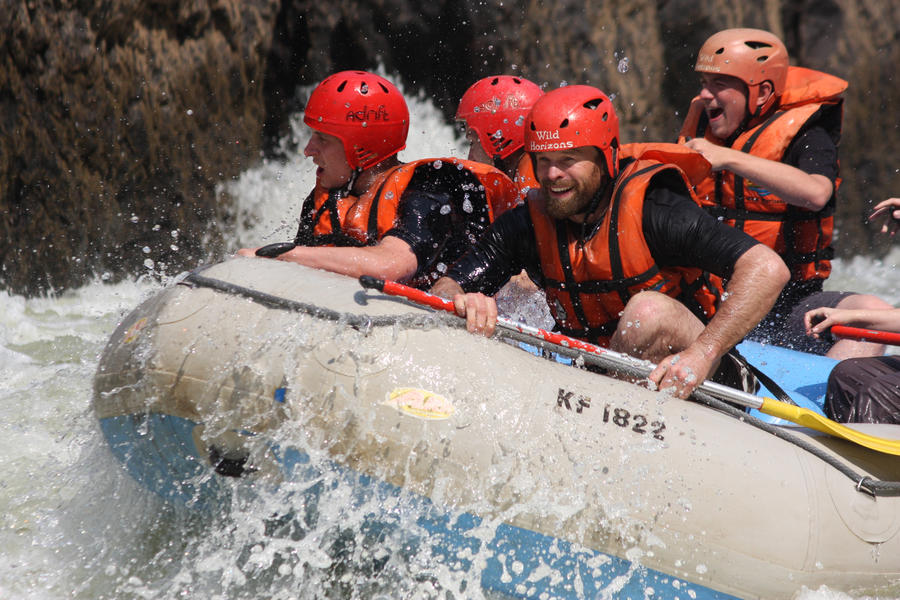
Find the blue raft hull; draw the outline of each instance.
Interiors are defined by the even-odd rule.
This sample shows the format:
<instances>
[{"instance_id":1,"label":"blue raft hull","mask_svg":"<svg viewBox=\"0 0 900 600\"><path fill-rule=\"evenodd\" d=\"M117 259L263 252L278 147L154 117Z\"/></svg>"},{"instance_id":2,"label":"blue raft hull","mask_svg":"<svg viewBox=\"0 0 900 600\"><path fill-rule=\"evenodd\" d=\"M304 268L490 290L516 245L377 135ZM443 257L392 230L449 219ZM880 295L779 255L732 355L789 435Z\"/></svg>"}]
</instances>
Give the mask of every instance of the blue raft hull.
<instances>
[{"instance_id":1,"label":"blue raft hull","mask_svg":"<svg viewBox=\"0 0 900 600\"><path fill-rule=\"evenodd\" d=\"M483 555L488 557L480 571L481 589L512 598L584 598L613 597L622 600L643 600L653 590L652 599L728 600L736 597L644 567L618 557L578 546L570 542L504 523L492 527L492 538L484 543L483 522L476 514L444 512L428 499L352 471L332 462L314 467L307 454L295 448L281 448L273 444L271 449L289 481L316 481L328 470L331 483L352 486L355 503L361 505L373 499L380 505L394 505L401 497L407 511L419 515L415 520L418 530L407 537L402 545L410 554L421 552L424 546L434 559L451 568L467 573L472 568L472 556ZM212 511L227 503L229 495L220 477L211 475L205 459L197 451L192 432L198 424L169 414L103 418L99 423L113 453L125 466L133 478L170 503ZM378 537L406 529L395 516L387 513L368 518L361 528ZM319 501L322 485L305 488L303 504L308 507ZM533 573L553 573L536 579Z\"/></svg>"}]
</instances>

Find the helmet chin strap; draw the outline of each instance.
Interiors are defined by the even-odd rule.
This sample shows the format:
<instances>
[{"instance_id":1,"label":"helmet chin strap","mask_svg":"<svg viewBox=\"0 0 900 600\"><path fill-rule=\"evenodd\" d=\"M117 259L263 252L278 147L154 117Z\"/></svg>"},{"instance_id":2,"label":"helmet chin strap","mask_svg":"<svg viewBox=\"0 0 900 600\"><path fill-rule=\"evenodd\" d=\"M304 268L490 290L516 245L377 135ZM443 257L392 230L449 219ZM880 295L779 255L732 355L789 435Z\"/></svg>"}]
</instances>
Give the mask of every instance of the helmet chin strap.
<instances>
[{"instance_id":1,"label":"helmet chin strap","mask_svg":"<svg viewBox=\"0 0 900 600\"><path fill-rule=\"evenodd\" d=\"M588 216L594 213L609 190L610 186L615 182L615 175L607 172L608 178L598 190L592 198L588 208L585 213ZM617 163L617 146L611 146L612 156L612 164L615 171ZM606 167L606 163L604 160L604 170L609 171ZM602 151L600 156L603 156Z\"/></svg>"},{"instance_id":2,"label":"helmet chin strap","mask_svg":"<svg viewBox=\"0 0 900 600\"><path fill-rule=\"evenodd\" d=\"M750 128L751 125L762 116L764 107L772 101L770 100L763 104L757 104L755 110L751 112L749 108L750 97L748 93L748 106L745 112L745 116L736 130L725 142L729 146L733 145L738 136ZM756 84L757 92L753 101L757 101L759 97L759 86L762 84ZM769 108L765 111L768 112Z\"/></svg>"},{"instance_id":3,"label":"helmet chin strap","mask_svg":"<svg viewBox=\"0 0 900 600\"><path fill-rule=\"evenodd\" d=\"M356 182L359 175L362 171L359 167L353 169L349 178L346 184L338 189L339 197L341 198L345 198L351 194L352 189Z\"/></svg>"},{"instance_id":4,"label":"helmet chin strap","mask_svg":"<svg viewBox=\"0 0 900 600\"><path fill-rule=\"evenodd\" d=\"M584 244L588 238L589 234L592 235L595 229L602 220L603 215L605 215L605 212L595 221L588 222L587 216L592 215L597 209L610 188L614 181L613 177L609 177L593 196L589 205L585 213L586 217L581 223L580 244Z\"/></svg>"},{"instance_id":5,"label":"helmet chin strap","mask_svg":"<svg viewBox=\"0 0 900 600\"><path fill-rule=\"evenodd\" d=\"M613 177L609 177L593 196L589 205L585 213L586 216L593 214L597 209L604 198L607 194L614 182Z\"/></svg>"}]
</instances>

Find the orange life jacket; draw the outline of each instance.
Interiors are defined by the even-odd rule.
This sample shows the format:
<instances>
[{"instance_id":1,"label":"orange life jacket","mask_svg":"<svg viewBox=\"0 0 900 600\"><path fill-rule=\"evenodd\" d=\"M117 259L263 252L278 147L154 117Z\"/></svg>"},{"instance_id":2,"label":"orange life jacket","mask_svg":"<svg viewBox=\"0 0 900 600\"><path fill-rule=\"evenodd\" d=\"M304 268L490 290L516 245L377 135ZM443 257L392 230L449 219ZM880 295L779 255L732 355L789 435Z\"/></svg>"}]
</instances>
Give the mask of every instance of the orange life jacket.
<instances>
[{"instance_id":1,"label":"orange life jacket","mask_svg":"<svg viewBox=\"0 0 900 600\"><path fill-rule=\"evenodd\" d=\"M794 280L826 279L831 271L832 245L835 203L839 179L835 182L835 191L823 210L813 211L790 205L769 191L728 171L719 171L698 186L697 195L700 202L711 214L744 231L777 252L789 267ZM842 93L847 89L847 82L827 74L799 67L790 67L785 90L772 114L736 137L729 147L763 158L780 162L793 139L812 123L821 124L836 141L840 135L842 110ZM692 102L679 137L679 143L693 137L704 136L710 141L722 145L706 128L707 118L701 101L698 96Z\"/></svg>"},{"instance_id":2,"label":"orange life jacket","mask_svg":"<svg viewBox=\"0 0 900 600\"><path fill-rule=\"evenodd\" d=\"M401 200L407 188L433 193L447 193L450 201L447 208L461 222L459 227L454 226L454 234L464 235L470 243L494 220L494 206L502 206L515 201L516 189L511 180L499 170L485 164L452 158L418 160L395 167L380 175L362 196L341 196L339 190L330 190L317 186L304 203L295 244L309 246L368 246L377 244L387 232L397 226ZM458 256L449 256L446 251L439 255L437 261L449 266ZM422 272L409 285L425 285ZM447 240L436 240L436 243L448 248ZM428 270L436 265L427 265Z\"/></svg>"},{"instance_id":3,"label":"orange life jacket","mask_svg":"<svg viewBox=\"0 0 900 600\"><path fill-rule=\"evenodd\" d=\"M667 170L673 170L681 176L689 190L692 186L690 174L700 177L710 166L698 153L670 144L636 144L623 146L619 156L624 156L606 214L587 239L581 239L581 225L568 220L554 219L547 214L544 201L538 194L532 194L527 203L534 229L544 280L544 287L549 308L561 332L606 346L618 323L620 313L633 295L643 290L654 290L678 299L706 323L714 314L721 291L721 281L707 279L708 275L699 269L687 267L661 269L650 254L643 232L643 208L645 196L653 177ZM667 150L673 151L666 163L676 160L686 168L661 162L668 154Z\"/></svg>"}]
</instances>

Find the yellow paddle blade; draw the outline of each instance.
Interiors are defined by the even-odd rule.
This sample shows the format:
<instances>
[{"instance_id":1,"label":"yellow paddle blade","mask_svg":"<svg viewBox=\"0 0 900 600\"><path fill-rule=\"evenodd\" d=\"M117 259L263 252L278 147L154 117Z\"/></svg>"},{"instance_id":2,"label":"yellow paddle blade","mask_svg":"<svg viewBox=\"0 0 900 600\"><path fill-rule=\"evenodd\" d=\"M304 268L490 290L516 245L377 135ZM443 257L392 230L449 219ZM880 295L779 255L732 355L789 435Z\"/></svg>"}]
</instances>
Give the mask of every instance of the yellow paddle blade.
<instances>
[{"instance_id":1,"label":"yellow paddle blade","mask_svg":"<svg viewBox=\"0 0 900 600\"><path fill-rule=\"evenodd\" d=\"M770 398L764 398L758 410L768 415L778 417L797 424L806 427L850 441L874 450L895 455L900 455L900 440L890 440L865 434L827 418L811 410L781 402Z\"/></svg>"}]
</instances>

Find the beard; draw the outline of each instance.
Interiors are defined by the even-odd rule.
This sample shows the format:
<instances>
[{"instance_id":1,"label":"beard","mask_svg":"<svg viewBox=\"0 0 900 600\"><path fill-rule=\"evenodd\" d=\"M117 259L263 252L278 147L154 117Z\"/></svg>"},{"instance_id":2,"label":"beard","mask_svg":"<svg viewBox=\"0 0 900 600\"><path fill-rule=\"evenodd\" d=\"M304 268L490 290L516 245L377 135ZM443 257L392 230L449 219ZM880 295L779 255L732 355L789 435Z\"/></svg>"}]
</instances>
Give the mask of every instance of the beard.
<instances>
[{"instance_id":1,"label":"beard","mask_svg":"<svg viewBox=\"0 0 900 600\"><path fill-rule=\"evenodd\" d=\"M588 207L593 196L593 192L589 194L586 190L576 188L573 192L563 198L556 198L545 192L545 203L546 211L552 218L561 220L566 219L584 212Z\"/></svg>"},{"instance_id":2,"label":"beard","mask_svg":"<svg viewBox=\"0 0 900 600\"><path fill-rule=\"evenodd\" d=\"M555 197L549 191L549 187L542 185L541 190L544 196L546 212L554 219L568 219L574 216L585 213L589 208L594 197L600 190L604 181L604 176L598 167L586 180L574 180L570 183L573 187L564 197Z\"/></svg>"}]
</instances>

